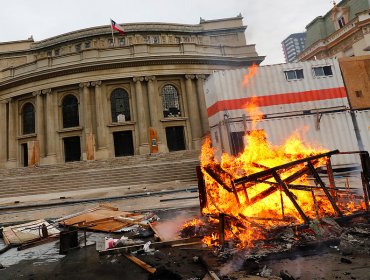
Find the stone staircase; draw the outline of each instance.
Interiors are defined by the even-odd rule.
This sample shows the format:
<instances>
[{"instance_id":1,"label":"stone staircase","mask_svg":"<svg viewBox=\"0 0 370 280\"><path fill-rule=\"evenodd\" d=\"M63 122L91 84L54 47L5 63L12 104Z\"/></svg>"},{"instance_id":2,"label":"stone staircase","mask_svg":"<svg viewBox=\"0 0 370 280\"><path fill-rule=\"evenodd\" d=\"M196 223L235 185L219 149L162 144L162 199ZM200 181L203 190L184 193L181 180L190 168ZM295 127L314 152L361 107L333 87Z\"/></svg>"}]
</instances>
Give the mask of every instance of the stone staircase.
<instances>
[{"instance_id":1,"label":"stone staircase","mask_svg":"<svg viewBox=\"0 0 370 280\"><path fill-rule=\"evenodd\" d=\"M172 153L124 157L101 161L77 162L28 168L0 169L0 198L27 195L43 194L55 192L60 192L93 189L130 186L144 184L149 184L168 182L178 180L184 182L196 182L196 173L195 168L199 163L199 151L182 151Z\"/></svg>"}]
</instances>

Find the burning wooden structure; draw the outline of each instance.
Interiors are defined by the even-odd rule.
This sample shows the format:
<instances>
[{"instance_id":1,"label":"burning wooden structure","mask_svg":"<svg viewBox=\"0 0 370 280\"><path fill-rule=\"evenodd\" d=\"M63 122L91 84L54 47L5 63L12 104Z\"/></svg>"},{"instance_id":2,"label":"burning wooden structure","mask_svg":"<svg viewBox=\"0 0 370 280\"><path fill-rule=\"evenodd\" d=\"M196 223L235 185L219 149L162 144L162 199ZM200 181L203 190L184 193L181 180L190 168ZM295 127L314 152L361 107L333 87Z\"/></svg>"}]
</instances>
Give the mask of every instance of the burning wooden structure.
<instances>
[{"instance_id":1,"label":"burning wooden structure","mask_svg":"<svg viewBox=\"0 0 370 280\"><path fill-rule=\"evenodd\" d=\"M351 152L360 155L362 169L361 173L362 185L361 189L337 186L335 181L331 163L331 156L342 154L337 150L321 153L316 153L310 156L299 157L289 162L270 167L263 164L250 161L248 165L253 166L260 171L249 174L243 174L246 168L237 168L229 161L218 162L212 157L211 148L203 148L203 165L197 169L200 205L202 214L208 216L211 222L219 223L219 231L214 232L211 236L205 237L204 241L209 244L223 244L226 239L236 240L238 245L245 246L253 246L254 241L266 238L267 234L270 230L282 227L308 224L313 220L328 217L340 219L369 212L370 180L370 161L368 152ZM318 167L326 165L326 174L320 174ZM243 155L232 159L237 162Z\"/></svg>"}]
</instances>

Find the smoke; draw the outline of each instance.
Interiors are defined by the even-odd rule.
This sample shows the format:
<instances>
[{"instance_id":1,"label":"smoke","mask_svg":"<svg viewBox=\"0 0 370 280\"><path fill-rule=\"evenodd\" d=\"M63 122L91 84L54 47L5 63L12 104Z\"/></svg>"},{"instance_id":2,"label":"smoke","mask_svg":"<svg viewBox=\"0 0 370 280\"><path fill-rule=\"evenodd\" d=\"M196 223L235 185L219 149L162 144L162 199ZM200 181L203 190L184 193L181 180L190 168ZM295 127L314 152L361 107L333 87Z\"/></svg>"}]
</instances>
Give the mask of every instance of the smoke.
<instances>
[{"instance_id":1,"label":"smoke","mask_svg":"<svg viewBox=\"0 0 370 280\"><path fill-rule=\"evenodd\" d=\"M189 213L183 212L171 219L166 220L160 222L158 227L156 227L156 230L160 236L162 240L173 240L178 238L179 232L183 224L193 217L194 216Z\"/></svg>"},{"instance_id":2,"label":"smoke","mask_svg":"<svg viewBox=\"0 0 370 280\"><path fill-rule=\"evenodd\" d=\"M231 260L225 264L220 268L220 274L221 276L225 276L233 272L241 270L245 261L245 257L244 254L234 254Z\"/></svg>"}]
</instances>

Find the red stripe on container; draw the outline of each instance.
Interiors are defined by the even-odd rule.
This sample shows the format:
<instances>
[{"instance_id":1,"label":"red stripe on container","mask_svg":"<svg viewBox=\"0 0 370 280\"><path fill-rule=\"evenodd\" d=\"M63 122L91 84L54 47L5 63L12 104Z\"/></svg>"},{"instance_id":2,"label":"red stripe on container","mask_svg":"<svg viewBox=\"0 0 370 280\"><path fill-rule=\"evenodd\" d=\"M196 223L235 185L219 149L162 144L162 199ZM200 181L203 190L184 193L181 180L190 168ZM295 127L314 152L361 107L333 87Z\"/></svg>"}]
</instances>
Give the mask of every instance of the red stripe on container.
<instances>
[{"instance_id":1,"label":"red stripe on container","mask_svg":"<svg viewBox=\"0 0 370 280\"><path fill-rule=\"evenodd\" d=\"M249 103L253 102L255 104L260 107L277 105L286 104L291 104L304 102L326 100L346 97L346 92L344 86L339 88L333 88L329 89L315 90L300 92L286 93L263 96L250 97L237 99L223 100L217 102L207 109L208 115L210 117L217 113L226 109L231 110L245 109Z\"/></svg>"}]
</instances>

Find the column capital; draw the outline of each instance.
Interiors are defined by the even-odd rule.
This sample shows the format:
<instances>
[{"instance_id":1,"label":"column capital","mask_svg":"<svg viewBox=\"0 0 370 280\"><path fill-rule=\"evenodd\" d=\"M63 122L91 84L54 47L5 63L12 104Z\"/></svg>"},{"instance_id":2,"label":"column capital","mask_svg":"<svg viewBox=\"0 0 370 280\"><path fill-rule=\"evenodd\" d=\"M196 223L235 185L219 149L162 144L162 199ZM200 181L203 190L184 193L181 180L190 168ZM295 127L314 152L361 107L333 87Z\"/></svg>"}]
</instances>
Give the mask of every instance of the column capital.
<instances>
[{"instance_id":1,"label":"column capital","mask_svg":"<svg viewBox=\"0 0 370 280\"><path fill-rule=\"evenodd\" d=\"M156 78L156 76L147 76L144 78L146 79L144 80L149 82L150 81L154 81Z\"/></svg>"},{"instance_id":2,"label":"column capital","mask_svg":"<svg viewBox=\"0 0 370 280\"><path fill-rule=\"evenodd\" d=\"M40 90L32 92L33 97L34 96L38 96L41 95L42 91Z\"/></svg>"},{"instance_id":3,"label":"column capital","mask_svg":"<svg viewBox=\"0 0 370 280\"><path fill-rule=\"evenodd\" d=\"M94 81L89 84L93 87L100 86L101 86L102 82L101 80L97 80L99 81Z\"/></svg>"},{"instance_id":4,"label":"column capital","mask_svg":"<svg viewBox=\"0 0 370 280\"><path fill-rule=\"evenodd\" d=\"M133 77L133 81L136 82L140 82L144 81L144 77L138 76L140 77Z\"/></svg>"},{"instance_id":5,"label":"column capital","mask_svg":"<svg viewBox=\"0 0 370 280\"><path fill-rule=\"evenodd\" d=\"M187 74L186 73L185 78L189 80L190 78L190 80L195 78L195 75L191 74Z\"/></svg>"},{"instance_id":6,"label":"column capital","mask_svg":"<svg viewBox=\"0 0 370 280\"><path fill-rule=\"evenodd\" d=\"M201 80L205 80L206 79L206 75L202 74L198 74L194 76L196 76L196 79Z\"/></svg>"},{"instance_id":7,"label":"column capital","mask_svg":"<svg viewBox=\"0 0 370 280\"><path fill-rule=\"evenodd\" d=\"M84 83L80 83L79 86L81 88L89 87L91 84L90 82L82 82Z\"/></svg>"},{"instance_id":8,"label":"column capital","mask_svg":"<svg viewBox=\"0 0 370 280\"><path fill-rule=\"evenodd\" d=\"M45 89L40 92L43 94L48 94L52 92L51 88L47 89Z\"/></svg>"}]
</instances>

